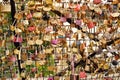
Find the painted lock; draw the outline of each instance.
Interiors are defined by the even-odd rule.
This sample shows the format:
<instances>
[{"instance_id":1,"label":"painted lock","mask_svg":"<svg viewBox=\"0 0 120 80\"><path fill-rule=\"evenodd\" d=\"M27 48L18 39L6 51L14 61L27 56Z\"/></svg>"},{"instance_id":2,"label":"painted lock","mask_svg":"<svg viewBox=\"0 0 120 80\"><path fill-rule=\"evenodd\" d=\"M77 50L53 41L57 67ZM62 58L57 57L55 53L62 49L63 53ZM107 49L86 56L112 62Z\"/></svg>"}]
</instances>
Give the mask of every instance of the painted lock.
<instances>
[{"instance_id":1,"label":"painted lock","mask_svg":"<svg viewBox=\"0 0 120 80\"><path fill-rule=\"evenodd\" d=\"M83 70L81 73L80 71L79 77L82 78L86 78L87 76L85 72Z\"/></svg>"},{"instance_id":2,"label":"painted lock","mask_svg":"<svg viewBox=\"0 0 120 80\"><path fill-rule=\"evenodd\" d=\"M94 0L93 2L94 4L98 4L101 3L101 0Z\"/></svg>"},{"instance_id":3,"label":"painted lock","mask_svg":"<svg viewBox=\"0 0 120 80\"><path fill-rule=\"evenodd\" d=\"M58 40L56 39L55 39L50 42L54 45L57 45L58 44Z\"/></svg>"},{"instance_id":4,"label":"painted lock","mask_svg":"<svg viewBox=\"0 0 120 80\"><path fill-rule=\"evenodd\" d=\"M48 80L55 80L51 77L49 77Z\"/></svg>"},{"instance_id":5,"label":"painted lock","mask_svg":"<svg viewBox=\"0 0 120 80\"><path fill-rule=\"evenodd\" d=\"M89 21L87 25L89 29L94 28L95 24L94 26L94 22L90 21Z\"/></svg>"},{"instance_id":6,"label":"painted lock","mask_svg":"<svg viewBox=\"0 0 120 80\"><path fill-rule=\"evenodd\" d=\"M74 9L74 11L79 11L80 9L80 4L77 4Z\"/></svg>"},{"instance_id":7,"label":"painted lock","mask_svg":"<svg viewBox=\"0 0 120 80\"><path fill-rule=\"evenodd\" d=\"M26 17L27 19L31 19L33 17L31 13L27 14Z\"/></svg>"},{"instance_id":8,"label":"painted lock","mask_svg":"<svg viewBox=\"0 0 120 80\"><path fill-rule=\"evenodd\" d=\"M34 26L29 26L28 29L28 31L32 31L31 32L36 30L36 27Z\"/></svg>"},{"instance_id":9,"label":"painted lock","mask_svg":"<svg viewBox=\"0 0 120 80\"><path fill-rule=\"evenodd\" d=\"M47 32L49 32L53 31L53 27L51 26L49 26L45 28L46 33Z\"/></svg>"},{"instance_id":10,"label":"painted lock","mask_svg":"<svg viewBox=\"0 0 120 80\"><path fill-rule=\"evenodd\" d=\"M65 17L61 17L60 20L62 22L66 22L66 18Z\"/></svg>"},{"instance_id":11,"label":"painted lock","mask_svg":"<svg viewBox=\"0 0 120 80\"><path fill-rule=\"evenodd\" d=\"M23 40L22 37L18 36L17 34L16 36L14 36L13 42L17 42L22 43Z\"/></svg>"},{"instance_id":12,"label":"painted lock","mask_svg":"<svg viewBox=\"0 0 120 80\"><path fill-rule=\"evenodd\" d=\"M31 68L31 72L36 72L37 70L37 68L33 67L35 68Z\"/></svg>"},{"instance_id":13,"label":"painted lock","mask_svg":"<svg viewBox=\"0 0 120 80\"><path fill-rule=\"evenodd\" d=\"M15 56L10 56L9 59L11 62L15 62L17 60Z\"/></svg>"},{"instance_id":14,"label":"painted lock","mask_svg":"<svg viewBox=\"0 0 120 80\"><path fill-rule=\"evenodd\" d=\"M76 20L74 21L76 25L81 25L81 20Z\"/></svg>"}]
</instances>

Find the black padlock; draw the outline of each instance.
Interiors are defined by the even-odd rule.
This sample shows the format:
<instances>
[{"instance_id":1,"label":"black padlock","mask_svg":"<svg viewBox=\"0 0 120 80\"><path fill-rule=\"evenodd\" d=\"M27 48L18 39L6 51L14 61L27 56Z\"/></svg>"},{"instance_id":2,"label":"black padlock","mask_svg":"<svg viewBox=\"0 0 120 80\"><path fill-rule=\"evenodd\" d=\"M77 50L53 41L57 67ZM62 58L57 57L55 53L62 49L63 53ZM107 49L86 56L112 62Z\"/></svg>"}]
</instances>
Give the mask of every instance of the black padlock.
<instances>
[{"instance_id":1,"label":"black padlock","mask_svg":"<svg viewBox=\"0 0 120 80\"><path fill-rule=\"evenodd\" d=\"M50 17L47 13L43 13L43 15L42 19L47 21L48 19L49 21Z\"/></svg>"},{"instance_id":2,"label":"black padlock","mask_svg":"<svg viewBox=\"0 0 120 80\"><path fill-rule=\"evenodd\" d=\"M115 67L118 63L116 60L113 60L112 63Z\"/></svg>"}]
</instances>

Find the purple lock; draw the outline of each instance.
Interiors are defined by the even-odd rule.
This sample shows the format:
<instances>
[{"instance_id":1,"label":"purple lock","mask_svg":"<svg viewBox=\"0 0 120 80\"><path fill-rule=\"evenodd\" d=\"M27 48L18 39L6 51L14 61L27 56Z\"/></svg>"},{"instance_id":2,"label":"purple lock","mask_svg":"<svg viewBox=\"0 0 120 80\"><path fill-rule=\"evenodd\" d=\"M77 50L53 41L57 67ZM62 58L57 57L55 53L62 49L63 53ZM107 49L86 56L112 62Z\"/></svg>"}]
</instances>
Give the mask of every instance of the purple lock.
<instances>
[{"instance_id":1,"label":"purple lock","mask_svg":"<svg viewBox=\"0 0 120 80\"><path fill-rule=\"evenodd\" d=\"M75 20L76 25L81 25L81 20Z\"/></svg>"}]
</instances>

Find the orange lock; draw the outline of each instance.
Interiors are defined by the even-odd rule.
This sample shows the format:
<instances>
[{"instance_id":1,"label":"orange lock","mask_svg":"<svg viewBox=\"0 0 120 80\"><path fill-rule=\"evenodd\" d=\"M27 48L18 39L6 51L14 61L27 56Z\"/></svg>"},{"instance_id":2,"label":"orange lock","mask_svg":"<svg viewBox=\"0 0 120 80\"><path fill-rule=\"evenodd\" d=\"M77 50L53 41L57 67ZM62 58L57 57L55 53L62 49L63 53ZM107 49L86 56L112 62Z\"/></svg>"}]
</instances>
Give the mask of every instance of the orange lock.
<instances>
[{"instance_id":1,"label":"orange lock","mask_svg":"<svg viewBox=\"0 0 120 80\"><path fill-rule=\"evenodd\" d=\"M86 43L82 43L80 46L80 51L83 51L85 49Z\"/></svg>"},{"instance_id":2,"label":"orange lock","mask_svg":"<svg viewBox=\"0 0 120 80\"><path fill-rule=\"evenodd\" d=\"M119 2L119 0L113 0L112 4L118 4Z\"/></svg>"},{"instance_id":3,"label":"orange lock","mask_svg":"<svg viewBox=\"0 0 120 80\"><path fill-rule=\"evenodd\" d=\"M88 23L89 20L86 18L84 18L82 19L84 23Z\"/></svg>"},{"instance_id":4,"label":"orange lock","mask_svg":"<svg viewBox=\"0 0 120 80\"><path fill-rule=\"evenodd\" d=\"M82 5L80 9L83 11L85 11L89 8L88 7L87 5L83 5L83 7Z\"/></svg>"},{"instance_id":5,"label":"orange lock","mask_svg":"<svg viewBox=\"0 0 120 80\"><path fill-rule=\"evenodd\" d=\"M103 24L108 25L108 20L104 20Z\"/></svg>"}]
</instances>

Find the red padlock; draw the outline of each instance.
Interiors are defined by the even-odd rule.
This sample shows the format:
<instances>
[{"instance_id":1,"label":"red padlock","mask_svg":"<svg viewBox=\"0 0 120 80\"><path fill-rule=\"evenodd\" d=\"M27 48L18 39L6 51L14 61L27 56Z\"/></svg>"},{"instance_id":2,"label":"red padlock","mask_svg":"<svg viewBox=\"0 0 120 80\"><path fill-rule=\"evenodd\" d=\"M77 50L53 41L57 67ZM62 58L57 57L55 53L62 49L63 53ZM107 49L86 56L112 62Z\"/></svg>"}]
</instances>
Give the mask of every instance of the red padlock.
<instances>
[{"instance_id":1,"label":"red padlock","mask_svg":"<svg viewBox=\"0 0 120 80\"><path fill-rule=\"evenodd\" d=\"M32 17L32 14L30 13L28 14L27 14L26 18L29 19L33 18Z\"/></svg>"},{"instance_id":2,"label":"red padlock","mask_svg":"<svg viewBox=\"0 0 120 80\"><path fill-rule=\"evenodd\" d=\"M94 4L98 4L101 3L101 0L94 0L93 2Z\"/></svg>"},{"instance_id":3,"label":"red padlock","mask_svg":"<svg viewBox=\"0 0 120 80\"><path fill-rule=\"evenodd\" d=\"M22 37L18 36L14 36L13 42L17 42L22 43L23 40Z\"/></svg>"},{"instance_id":4,"label":"red padlock","mask_svg":"<svg viewBox=\"0 0 120 80\"><path fill-rule=\"evenodd\" d=\"M79 77L82 78L82 79L87 77L86 73L83 71L81 73L80 71Z\"/></svg>"},{"instance_id":5,"label":"red padlock","mask_svg":"<svg viewBox=\"0 0 120 80\"><path fill-rule=\"evenodd\" d=\"M50 42L54 45L57 45L58 44L58 40L56 39L55 39Z\"/></svg>"},{"instance_id":6,"label":"red padlock","mask_svg":"<svg viewBox=\"0 0 120 80\"><path fill-rule=\"evenodd\" d=\"M35 26L32 26L28 27L28 30L31 31L31 32L36 30L36 27Z\"/></svg>"},{"instance_id":7,"label":"red padlock","mask_svg":"<svg viewBox=\"0 0 120 80\"><path fill-rule=\"evenodd\" d=\"M94 22L90 21L89 21L87 25L89 29L94 28L95 24Z\"/></svg>"},{"instance_id":8,"label":"red padlock","mask_svg":"<svg viewBox=\"0 0 120 80\"><path fill-rule=\"evenodd\" d=\"M10 56L9 59L11 62L15 62L17 60L15 56Z\"/></svg>"},{"instance_id":9,"label":"red padlock","mask_svg":"<svg viewBox=\"0 0 120 80\"><path fill-rule=\"evenodd\" d=\"M77 4L75 8L74 7L74 11L80 11L80 4Z\"/></svg>"},{"instance_id":10,"label":"red padlock","mask_svg":"<svg viewBox=\"0 0 120 80\"><path fill-rule=\"evenodd\" d=\"M66 18L65 17L61 17L60 20L62 22L66 22Z\"/></svg>"}]
</instances>

